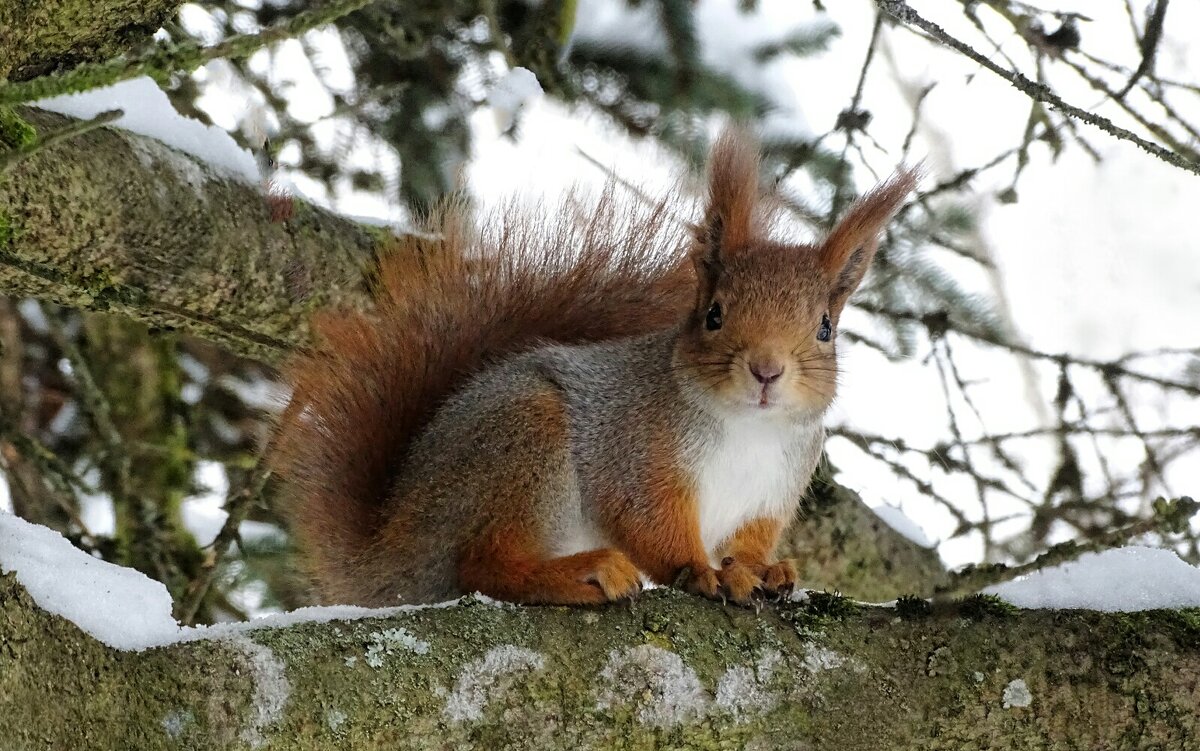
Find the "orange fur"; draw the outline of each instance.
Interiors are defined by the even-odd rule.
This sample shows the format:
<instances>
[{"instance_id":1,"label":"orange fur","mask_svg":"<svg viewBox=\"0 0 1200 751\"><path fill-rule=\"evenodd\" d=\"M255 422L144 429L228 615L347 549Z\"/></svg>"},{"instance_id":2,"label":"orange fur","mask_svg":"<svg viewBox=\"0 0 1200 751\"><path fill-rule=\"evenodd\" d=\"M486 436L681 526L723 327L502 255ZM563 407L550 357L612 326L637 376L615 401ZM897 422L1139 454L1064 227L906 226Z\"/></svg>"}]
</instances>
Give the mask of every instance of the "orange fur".
<instances>
[{"instance_id":1,"label":"orange fur","mask_svg":"<svg viewBox=\"0 0 1200 751\"><path fill-rule=\"evenodd\" d=\"M764 564L774 550L786 521L774 518L758 518L745 523L723 546L723 555L748 564Z\"/></svg>"},{"instance_id":2,"label":"orange fur","mask_svg":"<svg viewBox=\"0 0 1200 751\"><path fill-rule=\"evenodd\" d=\"M536 537L521 529L496 528L476 538L467 548L459 561L459 583L464 591L476 591L502 600L532 604L597 604L633 596L641 589L639 570L621 551L606 548L548 560L540 550Z\"/></svg>"},{"instance_id":3,"label":"orange fur","mask_svg":"<svg viewBox=\"0 0 1200 751\"><path fill-rule=\"evenodd\" d=\"M845 268L853 254L866 246L876 244L881 229L898 210L915 187L921 173L919 168L898 171L890 178L859 198L850 208L821 246L820 255L821 265L828 274L835 275Z\"/></svg>"},{"instance_id":4,"label":"orange fur","mask_svg":"<svg viewBox=\"0 0 1200 751\"><path fill-rule=\"evenodd\" d=\"M601 520L616 545L626 552L634 563L658 584L672 584L684 568L690 568L693 578L709 571L708 558L701 538L695 490L677 466L673 438L665 433L654 439L644 484L646 497L633 499L607 499L600 504Z\"/></svg>"},{"instance_id":5,"label":"orange fur","mask_svg":"<svg viewBox=\"0 0 1200 751\"><path fill-rule=\"evenodd\" d=\"M704 220L698 239L703 243L714 243L720 246L720 253L732 253L746 249L757 236L757 212L760 200L758 151L753 142L732 128L723 133L714 144L708 167L709 198Z\"/></svg>"},{"instance_id":6,"label":"orange fur","mask_svg":"<svg viewBox=\"0 0 1200 751\"><path fill-rule=\"evenodd\" d=\"M796 581L796 568L792 561L787 560L770 563L781 533L785 526L785 520L774 518L758 518L745 523L722 547L722 581L729 580L727 586L737 593L748 597L750 591L760 588L773 593L783 594L790 591ZM739 601L739 597L730 595L732 600Z\"/></svg>"}]
</instances>

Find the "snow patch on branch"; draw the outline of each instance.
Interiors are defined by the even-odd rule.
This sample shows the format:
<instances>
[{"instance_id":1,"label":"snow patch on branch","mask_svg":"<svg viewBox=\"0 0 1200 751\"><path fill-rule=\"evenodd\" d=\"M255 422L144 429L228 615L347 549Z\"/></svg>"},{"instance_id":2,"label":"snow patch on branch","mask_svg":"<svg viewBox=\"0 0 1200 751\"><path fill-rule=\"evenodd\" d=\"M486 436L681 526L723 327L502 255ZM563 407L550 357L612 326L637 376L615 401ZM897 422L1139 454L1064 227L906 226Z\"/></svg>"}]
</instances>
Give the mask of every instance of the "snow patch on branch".
<instances>
[{"instance_id":1,"label":"snow patch on branch","mask_svg":"<svg viewBox=\"0 0 1200 751\"><path fill-rule=\"evenodd\" d=\"M56 531L26 521L6 512L0 512L0 572L13 574L41 609L68 619L86 633L112 648L135 651L187 641L238 637L257 629L290 627L299 624L391 617L404 612L451 607L473 600L471 596L433 605L403 605L386 608L350 606L308 607L243 622L181 628L172 615L172 600L165 586L137 571L95 558L77 548ZM413 650L429 646L413 637Z\"/></svg>"},{"instance_id":2,"label":"snow patch on branch","mask_svg":"<svg viewBox=\"0 0 1200 751\"><path fill-rule=\"evenodd\" d=\"M154 139L200 160L221 174L252 184L257 184L261 178L254 156L245 150L223 129L182 115L177 112L167 96L151 78L143 76L83 92L44 99L33 103L38 108L82 119L89 119L103 112L119 109L124 113L112 126ZM168 162L190 183L204 176L197 171L185 172L190 168L182 164L185 160L174 159Z\"/></svg>"},{"instance_id":3,"label":"snow patch on branch","mask_svg":"<svg viewBox=\"0 0 1200 751\"><path fill-rule=\"evenodd\" d=\"M703 688L695 671L686 665L679 655L656 646L647 644L609 652L608 661L598 677L606 684L598 697L597 708L603 710L618 706L640 704L635 715L639 721L657 727L669 727L703 718L710 710L711 700Z\"/></svg>"},{"instance_id":4,"label":"snow patch on branch","mask_svg":"<svg viewBox=\"0 0 1200 751\"><path fill-rule=\"evenodd\" d=\"M502 645L489 650L484 656L469 663L460 672L453 691L447 699L443 712L444 716L453 722L474 721L482 719L484 710L489 703L506 695L523 679L531 673L542 670L546 663L543 655L527 648L510 645Z\"/></svg>"},{"instance_id":5,"label":"snow patch on branch","mask_svg":"<svg viewBox=\"0 0 1200 751\"><path fill-rule=\"evenodd\" d=\"M1111 612L1129 612L1156 609L1171 609L1200 606L1200 569L1185 562L1174 551L1140 546L1131 546L1081 555L1077 560L1022 576L1012 581L984 588L983 593L997 596L1018 607L1032 609L1088 609Z\"/></svg>"},{"instance_id":6,"label":"snow patch on branch","mask_svg":"<svg viewBox=\"0 0 1200 751\"><path fill-rule=\"evenodd\" d=\"M894 531L920 547L928 549L936 547L937 543L929 539L924 529L912 519L905 514L901 508L886 504L872 507L872 511Z\"/></svg>"},{"instance_id":7,"label":"snow patch on branch","mask_svg":"<svg viewBox=\"0 0 1200 751\"><path fill-rule=\"evenodd\" d=\"M76 548L59 533L44 526L33 524L8 513L0 513L0 571L14 574L39 607L67 619L100 642L117 649L140 650L177 639L182 631L171 614L172 600L164 585L135 570L115 565L93 557Z\"/></svg>"}]
</instances>

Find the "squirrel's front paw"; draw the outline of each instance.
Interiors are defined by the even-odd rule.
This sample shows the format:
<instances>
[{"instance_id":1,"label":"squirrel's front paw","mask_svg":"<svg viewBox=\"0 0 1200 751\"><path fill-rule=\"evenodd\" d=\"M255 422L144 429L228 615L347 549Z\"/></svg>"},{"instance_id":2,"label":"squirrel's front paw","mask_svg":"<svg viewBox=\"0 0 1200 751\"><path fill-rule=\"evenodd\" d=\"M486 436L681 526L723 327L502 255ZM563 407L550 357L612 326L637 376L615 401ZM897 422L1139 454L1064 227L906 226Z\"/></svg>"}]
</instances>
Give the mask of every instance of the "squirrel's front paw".
<instances>
[{"instance_id":1,"label":"squirrel's front paw","mask_svg":"<svg viewBox=\"0 0 1200 751\"><path fill-rule=\"evenodd\" d=\"M755 599L761 599L761 594L764 582L755 567L727 558L722 563L718 576L721 582L723 595L729 600L740 605L748 605Z\"/></svg>"},{"instance_id":2,"label":"squirrel's front paw","mask_svg":"<svg viewBox=\"0 0 1200 751\"><path fill-rule=\"evenodd\" d=\"M764 589L781 597L787 597L794 590L797 580L797 572L795 561L790 559L784 559L766 567L762 575Z\"/></svg>"}]
</instances>

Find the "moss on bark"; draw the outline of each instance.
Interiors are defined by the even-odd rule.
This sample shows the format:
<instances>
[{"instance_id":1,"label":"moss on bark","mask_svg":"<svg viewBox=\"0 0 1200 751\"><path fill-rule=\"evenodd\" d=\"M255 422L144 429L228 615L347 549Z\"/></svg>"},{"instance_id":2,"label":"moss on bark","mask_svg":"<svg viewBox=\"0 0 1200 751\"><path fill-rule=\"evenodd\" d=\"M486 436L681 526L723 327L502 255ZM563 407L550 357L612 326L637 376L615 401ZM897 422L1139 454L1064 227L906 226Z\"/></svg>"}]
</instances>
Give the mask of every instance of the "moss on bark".
<instances>
[{"instance_id":1,"label":"moss on bark","mask_svg":"<svg viewBox=\"0 0 1200 751\"><path fill-rule=\"evenodd\" d=\"M149 40L181 3L180 0L23 0L0 3L0 79L24 80L71 67L80 62L103 60L119 55Z\"/></svg>"},{"instance_id":2,"label":"moss on bark","mask_svg":"<svg viewBox=\"0 0 1200 751\"><path fill-rule=\"evenodd\" d=\"M387 617L249 631L134 653L107 650L59 618L44 614L8 576L0 582L0 734L16 748L261 748L816 749L887 751L891 749L1182 749L1200 735L1200 611L1105 614L1083 611L1021 611L1000 616L943 605L902 619L891 609L863 606L824 616L801 604L772 605L759 612L726 607L665 589L649 592L635 603L594 609L504 607L471 599L452 607L402 611Z\"/></svg>"},{"instance_id":3,"label":"moss on bark","mask_svg":"<svg viewBox=\"0 0 1200 751\"><path fill-rule=\"evenodd\" d=\"M261 188L218 175L204 165L153 140L111 129L97 129L68 142L44 148L15 165L0 185L0 294L34 296L72 307L119 313L163 328L184 330L220 342L239 354L275 362L289 348L306 341L308 312L333 300L351 303L362 299L363 270L372 264L379 234L311 206L302 207L288 222L273 222ZM19 112L39 130L60 128L66 119L30 108Z\"/></svg>"}]
</instances>

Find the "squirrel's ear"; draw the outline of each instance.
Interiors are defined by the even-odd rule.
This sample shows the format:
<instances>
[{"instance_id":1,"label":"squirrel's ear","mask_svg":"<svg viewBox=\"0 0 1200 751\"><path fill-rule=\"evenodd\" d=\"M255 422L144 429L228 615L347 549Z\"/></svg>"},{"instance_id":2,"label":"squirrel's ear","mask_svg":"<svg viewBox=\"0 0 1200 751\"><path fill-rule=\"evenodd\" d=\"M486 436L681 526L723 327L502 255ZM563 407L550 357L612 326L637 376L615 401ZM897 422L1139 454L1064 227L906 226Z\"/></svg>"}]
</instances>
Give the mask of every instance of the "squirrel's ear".
<instances>
[{"instance_id":1,"label":"squirrel's ear","mask_svg":"<svg viewBox=\"0 0 1200 751\"><path fill-rule=\"evenodd\" d=\"M759 201L758 149L756 143L744 133L732 127L725 130L713 146L708 162L708 194L704 217L701 223L694 227L698 260L719 270L721 259L746 247L752 241L754 220Z\"/></svg>"},{"instance_id":2,"label":"squirrel's ear","mask_svg":"<svg viewBox=\"0 0 1200 751\"><path fill-rule=\"evenodd\" d=\"M852 292L857 288L872 260L878 245L880 234L914 188L921 174L921 167L899 171L856 201L822 244L819 257L821 268L833 282L830 300L831 313L837 316Z\"/></svg>"}]
</instances>

